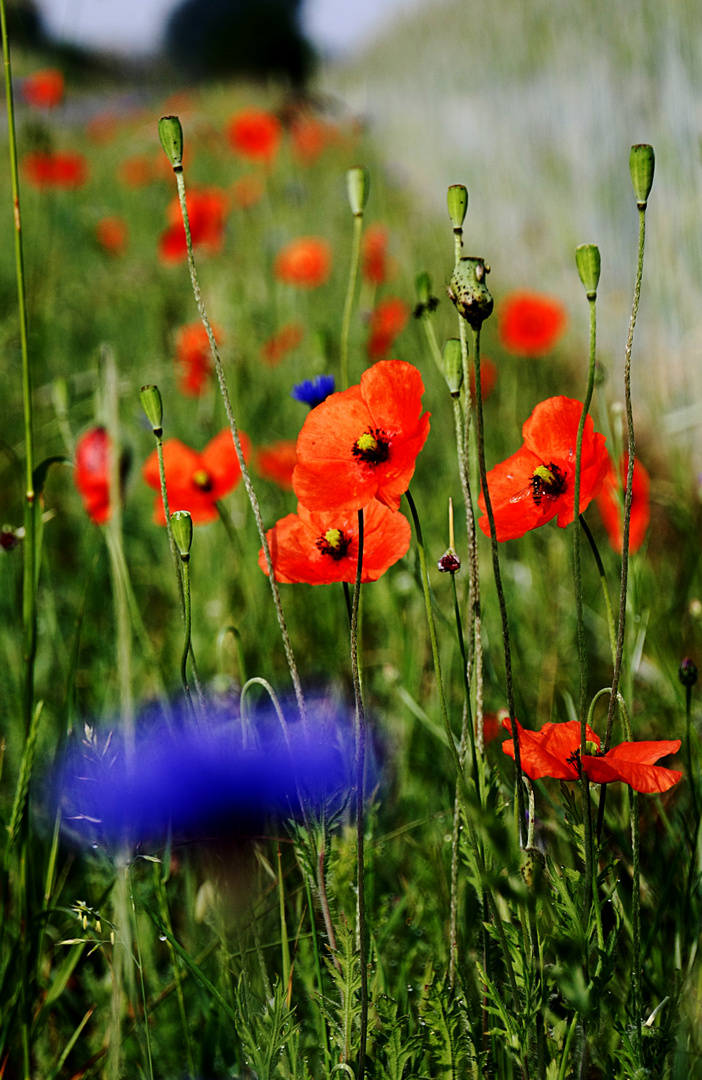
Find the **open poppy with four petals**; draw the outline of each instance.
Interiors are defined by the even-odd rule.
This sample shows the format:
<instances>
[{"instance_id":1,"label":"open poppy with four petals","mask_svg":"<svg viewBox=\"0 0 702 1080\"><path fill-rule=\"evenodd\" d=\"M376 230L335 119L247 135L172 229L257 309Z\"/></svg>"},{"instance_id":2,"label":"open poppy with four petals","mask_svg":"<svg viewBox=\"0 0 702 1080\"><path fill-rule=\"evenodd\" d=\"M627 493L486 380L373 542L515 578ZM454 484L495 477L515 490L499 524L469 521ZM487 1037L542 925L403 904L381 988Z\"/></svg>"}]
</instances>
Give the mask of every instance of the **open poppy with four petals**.
<instances>
[{"instance_id":1,"label":"open poppy with four petals","mask_svg":"<svg viewBox=\"0 0 702 1080\"><path fill-rule=\"evenodd\" d=\"M189 510L194 524L206 524L218 518L217 503L236 486L241 478L241 472L231 432L227 427L213 438L201 453L174 439L166 440L163 445L164 467L170 512ZM160 478L157 452L155 450L144 463L142 474L146 483L160 493ZM157 524L165 525L165 514L161 494L155 499L154 518ZM249 457L251 447L248 437L240 432L240 437L245 460Z\"/></svg>"},{"instance_id":2,"label":"open poppy with four petals","mask_svg":"<svg viewBox=\"0 0 702 1080\"><path fill-rule=\"evenodd\" d=\"M559 395L538 404L522 429L524 444L517 452L488 472L487 481L495 522L497 541L503 541L519 537L557 517L559 527L566 527L574 519L574 487L577 433L583 406L579 402ZM587 415L584 428L581 459L580 514L599 493L609 466L604 435L595 432L592 417ZM491 535L486 513L484 496L481 491L478 503L483 514L478 522L485 535Z\"/></svg>"},{"instance_id":3,"label":"open poppy with four petals","mask_svg":"<svg viewBox=\"0 0 702 1080\"><path fill-rule=\"evenodd\" d=\"M364 507L375 498L393 510L397 509L414 473L416 458L428 437L430 413L421 414L421 397L425 389L419 371L409 363L397 360L379 361L363 373L360 384L331 395L308 414L297 441L298 464L293 475L294 490L300 502L311 511L344 509L351 511Z\"/></svg>"}]
</instances>

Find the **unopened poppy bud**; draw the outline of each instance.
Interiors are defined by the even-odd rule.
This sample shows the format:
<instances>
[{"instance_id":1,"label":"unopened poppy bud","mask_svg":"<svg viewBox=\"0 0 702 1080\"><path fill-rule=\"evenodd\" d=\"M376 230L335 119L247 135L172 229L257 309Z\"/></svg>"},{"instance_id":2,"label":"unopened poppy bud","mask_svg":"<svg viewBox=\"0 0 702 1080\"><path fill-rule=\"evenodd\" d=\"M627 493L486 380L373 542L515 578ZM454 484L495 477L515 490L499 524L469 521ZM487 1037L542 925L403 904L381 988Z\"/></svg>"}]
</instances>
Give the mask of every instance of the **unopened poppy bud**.
<instances>
[{"instance_id":1,"label":"unopened poppy bud","mask_svg":"<svg viewBox=\"0 0 702 1080\"><path fill-rule=\"evenodd\" d=\"M448 548L438 561L437 565L440 572L447 572L453 574L459 571L461 567L461 562L460 558L452 548Z\"/></svg>"},{"instance_id":2,"label":"unopened poppy bud","mask_svg":"<svg viewBox=\"0 0 702 1080\"><path fill-rule=\"evenodd\" d=\"M466 256L457 261L447 292L450 298L463 318L476 330L480 329L484 320L489 317L493 309L493 299L485 283L485 277L491 270L483 258Z\"/></svg>"},{"instance_id":3,"label":"unopened poppy bud","mask_svg":"<svg viewBox=\"0 0 702 1080\"><path fill-rule=\"evenodd\" d=\"M425 271L418 274L415 279L415 287L419 303L423 305L427 305L431 298L432 279L428 272Z\"/></svg>"},{"instance_id":4,"label":"unopened poppy bud","mask_svg":"<svg viewBox=\"0 0 702 1080\"><path fill-rule=\"evenodd\" d=\"M348 199L353 215L357 217L362 215L368 199L370 186L370 175L367 167L357 166L348 170L346 175Z\"/></svg>"},{"instance_id":5,"label":"unopened poppy bud","mask_svg":"<svg viewBox=\"0 0 702 1080\"><path fill-rule=\"evenodd\" d=\"M159 437L162 433L162 424L163 412L162 401L159 389L156 385L146 385L141 387L140 394L142 406L147 417L152 426L155 435Z\"/></svg>"},{"instance_id":6,"label":"unopened poppy bud","mask_svg":"<svg viewBox=\"0 0 702 1080\"><path fill-rule=\"evenodd\" d=\"M448 213L453 225L454 229L461 229L467 212L468 202L468 192L466 187L460 184L452 185L448 188L447 197Z\"/></svg>"},{"instance_id":7,"label":"unopened poppy bud","mask_svg":"<svg viewBox=\"0 0 702 1080\"><path fill-rule=\"evenodd\" d=\"M589 300L594 299L596 295L600 276L601 261L598 247L593 244L584 244L576 248L575 256L578 272L582 283L586 291Z\"/></svg>"},{"instance_id":8,"label":"unopened poppy bud","mask_svg":"<svg viewBox=\"0 0 702 1080\"><path fill-rule=\"evenodd\" d=\"M192 518L189 512L181 510L174 512L171 516L171 525L173 536L183 561L189 560L193 534L193 529Z\"/></svg>"},{"instance_id":9,"label":"unopened poppy bud","mask_svg":"<svg viewBox=\"0 0 702 1080\"><path fill-rule=\"evenodd\" d=\"M163 116L158 123L158 131L161 144L174 170L182 168L183 144L183 133L180 121L177 116Z\"/></svg>"},{"instance_id":10,"label":"unopened poppy bud","mask_svg":"<svg viewBox=\"0 0 702 1080\"><path fill-rule=\"evenodd\" d=\"M679 680L684 687L689 688L695 685L698 679L698 670L693 660L688 657L681 662L678 672Z\"/></svg>"},{"instance_id":11,"label":"unopened poppy bud","mask_svg":"<svg viewBox=\"0 0 702 1080\"><path fill-rule=\"evenodd\" d=\"M629 163L632 182L638 207L643 210L646 206L653 181L655 164L655 154L652 146L648 144L637 144L631 147Z\"/></svg>"},{"instance_id":12,"label":"unopened poppy bud","mask_svg":"<svg viewBox=\"0 0 702 1080\"><path fill-rule=\"evenodd\" d=\"M448 387L452 396L458 396L461 389L463 378L463 369L461 345L460 340L451 338L447 340L444 346L443 357L443 361L444 373Z\"/></svg>"}]
</instances>

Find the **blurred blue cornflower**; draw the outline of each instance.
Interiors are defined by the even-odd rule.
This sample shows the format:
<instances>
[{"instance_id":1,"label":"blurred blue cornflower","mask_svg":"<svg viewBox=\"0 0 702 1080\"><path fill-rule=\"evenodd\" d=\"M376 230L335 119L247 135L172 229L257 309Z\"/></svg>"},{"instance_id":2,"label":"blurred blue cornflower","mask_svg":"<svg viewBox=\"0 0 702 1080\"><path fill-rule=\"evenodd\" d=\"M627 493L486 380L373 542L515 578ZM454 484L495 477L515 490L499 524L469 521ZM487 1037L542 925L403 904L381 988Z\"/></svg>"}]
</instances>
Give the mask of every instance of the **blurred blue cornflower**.
<instances>
[{"instance_id":1,"label":"blurred blue cornflower","mask_svg":"<svg viewBox=\"0 0 702 1080\"><path fill-rule=\"evenodd\" d=\"M169 725L143 718L133 754L128 755L122 741L115 735L102 740L87 726L81 747L74 747L62 764L61 807L66 830L77 841L112 847L163 843L170 836L178 840L202 839L256 835L271 816L286 820L324 805L339 808L352 788L354 749L350 721L330 700L311 704L308 727L293 721L283 729L272 709L257 708L244 724L239 717L222 722L221 711L214 710L196 726L182 710Z\"/></svg>"},{"instance_id":2,"label":"blurred blue cornflower","mask_svg":"<svg viewBox=\"0 0 702 1080\"><path fill-rule=\"evenodd\" d=\"M290 396L299 401L306 404L312 409L323 402L335 389L335 377L330 374L323 374L294 385Z\"/></svg>"}]
</instances>

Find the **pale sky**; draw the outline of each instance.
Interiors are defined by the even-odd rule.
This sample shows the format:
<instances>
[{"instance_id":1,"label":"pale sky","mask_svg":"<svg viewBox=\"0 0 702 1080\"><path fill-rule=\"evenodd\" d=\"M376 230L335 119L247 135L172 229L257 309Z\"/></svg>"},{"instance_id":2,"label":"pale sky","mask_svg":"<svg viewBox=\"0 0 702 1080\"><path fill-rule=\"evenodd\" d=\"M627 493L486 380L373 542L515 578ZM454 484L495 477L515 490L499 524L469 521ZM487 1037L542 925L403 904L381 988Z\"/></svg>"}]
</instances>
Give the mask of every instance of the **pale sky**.
<instances>
[{"instance_id":1,"label":"pale sky","mask_svg":"<svg viewBox=\"0 0 702 1080\"><path fill-rule=\"evenodd\" d=\"M69 42L108 51L143 55L156 50L166 18L179 0L36 0L47 29L51 35ZM314 45L324 53L338 54L351 50L370 38L399 12L420 4L422 0L304 0L303 25Z\"/></svg>"}]
</instances>

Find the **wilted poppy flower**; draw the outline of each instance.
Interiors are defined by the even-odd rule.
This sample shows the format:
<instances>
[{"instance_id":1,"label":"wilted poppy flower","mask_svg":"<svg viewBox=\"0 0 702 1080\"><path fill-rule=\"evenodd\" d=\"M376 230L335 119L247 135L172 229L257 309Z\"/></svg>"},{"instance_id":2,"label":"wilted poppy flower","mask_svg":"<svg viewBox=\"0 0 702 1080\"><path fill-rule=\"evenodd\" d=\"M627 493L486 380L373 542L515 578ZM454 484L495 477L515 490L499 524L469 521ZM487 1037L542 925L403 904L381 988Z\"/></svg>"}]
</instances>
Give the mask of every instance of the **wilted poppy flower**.
<instances>
[{"instance_id":1,"label":"wilted poppy flower","mask_svg":"<svg viewBox=\"0 0 702 1080\"><path fill-rule=\"evenodd\" d=\"M63 74L57 69L50 68L37 72L23 80L21 89L24 100L33 107L50 109L59 105L63 98L65 86Z\"/></svg>"},{"instance_id":2,"label":"wilted poppy flower","mask_svg":"<svg viewBox=\"0 0 702 1080\"><path fill-rule=\"evenodd\" d=\"M191 236L193 246L202 248L209 254L215 254L222 250L224 238L224 228L227 209L227 199L225 193L218 188L205 187L188 190L186 197ZM159 256L162 262L169 264L184 261L187 257L187 245L179 200L176 196L169 205L167 213L170 226L162 235L159 242Z\"/></svg>"},{"instance_id":3,"label":"wilted poppy flower","mask_svg":"<svg viewBox=\"0 0 702 1080\"><path fill-rule=\"evenodd\" d=\"M256 175L244 175L234 182L231 189L233 200L236 207L240 209L250 209L260 201L263 196L265 189L261 177Z\"/></svg>"},{"instance_id":4,"label":"wilted poppy flower","mask_svg":"<svg viewBox=\"0 0 702 1080\"><path fill-rule=\"evenodd\" d=\"M145 155L136 155L126 159L120 164L117 175L121 182L131 188L139 188L148 185L154 178L154 169L150 158Z\"/></svg>"},{"instance_id":5,"label":"wilted poppy flower","mask_svg":"<svg viewBox=\"0 0 702 1080\"><path fill-rule=\"evenodd\" d=\"M176 364L179 374L179 390L187 396L199 397L205 392L212 369L212 363L209 339L202 323L198 321L180 327L176 333L175 341L176 351ZM219 328L213 327L214 338L219 342L223 336Z\"/></svg>"},{"instance_id":6,"label":"wilted poppy flower","mask_svg":"<svg viewBox=\"0 0 702 1080\"><path fill-rule=\"evenodd\" d=\"M308 414L297 441L298 464L293 477L294 490L300 502L311 511L339 510L358 510L375 498L396 511L414 473L416 458L428 437L430 413L421 414L421 398L424 388L419 370L404 361L391 360L378 362L363 373L360 384L330 396Z\"/></svg>"},{"instance_id":7,"label":"wilted poppy flower","mask_svg":"<svg viewBox=\"0 0 702 1080\"><path fill-rule=\"evenodd\" d=\"M111 441L105 428L101 426L90 428L78 441L75 450L74 481L88 515L95 524L103 524L110 518L110 489Z\"/></svg>"},{"instance_id":8,"label":"wilted poppy flower","mask_svg":"<svg viewBox=\"0 0 702 1080\"><path fill-rule=\"evenodd\" d=\"M483 401L489 397L496 385L497 379L497 367L492 360L487 357L481 357L481 392ZM474 401L476 388L475 383L475 371L473 366L471 365L469 378L470 384L471 395Z\"/></svg>"},{"instance_id":9,"label":"wilted poppy flower","mask_svg":"<svg viewBox=\"0 0 702 1080\"><path fill-rule=\"evenodd\" d=\"M285 356L299 345L304 337L304 327L298 323L293 322L286 324L261 347L260 355L262 360L271 366L275 366L283 360Z\"/></svg>"},{"instance_id":10,"label":"wilted poppy flower","mask_svg":"<svg viewBox=\"0 0 702 1080\"><path fill-rule=\"evenodd\" d=\"M561 302L553 297L526 291L519 291L511 294L504 299L498 314L498 327L500 339L506 349L518 356L527 357L542 356L553 348L563 334L567 324L567 312Z\"/></svg>"},{"instance_id":11,"label":"wilted poppy flower","mask_svg":"<svg viewBox=\"0 0 702 1080\"><path fill-rule=\"evenodd\" d=\"M236 153L248 160L262 162L270 167L277 153L282 135L282 125L276 116L269 112L256 108L246 108L235 115L228 124L227 133L230 144Z\"/></svg>"},{"instance_id":12,"label":"wilted poppy flower","mask_svg":"<svg viewBox=\"0 0 702 1080\"><path fill-rule=\"evenodd\" d=\"M88 179L88 167L85 159L80 153L53 151L35 151L26 155L23 160L23 168L28 181L37 188L50 188L75 189L85 184Z\"/></svg>"},{"instance_id":13,"label":"wilted poppy flower","mask_svg":"<svg viewBox=\"0 0 702 1080\"><path fill-rule=\"evenodd\" d=\"M621 780L640 793L662 793L674 786L682 777L682 772L655 765L660 758L677 752L681 745L680 740L625 742L614 747L604 754L600 755L600 739L588 725L586 731L588 748L595 752L581 757L581 730L579 721L547 723L537 732L525 729L516 720L522 771L533 780L548 777L564 780L579 780L581 768L593 783L603 784ZM503 751L514 758L514 741L510 739L503 743ZM506 717L501 724L506 730L511 731L510 720Z\"/></svg>"},{"instance_id":14,"label":"wilted poppy flower","mask_svg":"<svg viewBox=\"0 0 702 1080\"><path fill-rule=\"evenodd\" d=\"M597 506L611 544L614 549L621 554L623 545L623 500L629 461L628 454L622 457L620 470L621 488L612 462L603 484L602 489L597 497ZM639 460L635 459L634 463L629 540L629 550L634 553L642 546L650 521L650 481L648 473Z\"/></svg>"},{"instance_id":15,"label":"wilted poppy flower","mask_svg":"<svg viewBox=\"0 0 702 1080\"><path fill-rule=\"evenodd\" d=\"M325 584L335 582L355 582L358 554L358 512L344 510L313 512L298 504L298 513L285 516L267 534L276 580L283 583ZM393 512L374 500L364 510L364 533L362 583L375 581L406 553L410 545L411 533L409 522L402 514ZM259 566L268 573L262 549L259 553Z\"/></svg>"},{"instance_id":16,"label":"wilted poppy flower","mask_svg":"<svg viewBox=\"0 0 702 1080\"><path fill-rule=\"evenodd\" d=\"M564 528L574 520L574 480L577 434L582 408L582 403L559 395L540 403L523 426L524 445L515 454L489 471L487 477L498 542L519 537L557 517L558 525ZM588 413L584 427L581 462L580 505L579 512L583 512L600 490L609 465L604 436L595 432L592 418ZM478 502L483 515L478 522L485 535L491 535L482 491Z\"/></svg>"},{"instance_id":17,"label":"wilted poppy flower","mask_svg":"<svg viewBox=\"0 0 702 1080\"><path fill-rule=\"evenodd\" d=\"M364 279L373 285L382 285L389 279L391 268L391 263L388 256L389 230L381 224L370 224L363 234L361 252L361 272Z\"/></svg>"},{"instance_id":18,"label":"wilted poppy flower","mask_svg":"<svg viewBox=\"0 0 702 1080\"><path fill-rule=\"evenodd\" d=\"M370 323L370 333L367 345L367 353L370 359L376 360L385 359L394 341L407 324L410 314L410 307L402 300L395 297L388 297L380 302L372 313Z\"/></svg>"},{"instance_id":19,"label":"wilted poppy flower","mask_svg":"<svg viewBox=\"0 0 702 1080\"><path fill-rule=\"evenodd\" d=\"M170 511L185 510L190 512L194 524L206 524L218 518L217 503L235 487L241 478L241 472L231 432L228 428L216 435L200 454L176 439L166 440L163 445L164 465L169 506ZM154 505L154 519L157 524L165 525L165 514L160 491L160 478L157 452L153 451L144 464L142 474L147 484L159 492ZM249 457L251 447L247 435L239 432L245 459Z\"/></svg>"},{"instance_id":20,"label":"wilted poppy flower","mask_svg":"<svg viewBox=\"0 0 702 1080\"><path fill-rule=\"evenodd\" d=\"M336 127L308 113L303 113L294 118L291 125L290 132L293 153L295 157L301 164L308 165L314 163L335 138L337 134Z\"/></svg>"},{"instance_id":21,"label":"wilted poppy flower","mask_svg":"<svg viewBox=\"0 0 702 1080\"><path fill-rule=\"evenodd\" d=\"M296 443L292 440L281 440L269 446L260 447L256 451L256 464L259 474L285 490L292 490L292 478L294 469L297 462Z\"/></svg>"},{"instance_id":22,"label":"wilted poppy flower","mask_svg":"<svg viewBox=\"0 0 702 1080\"><path fill-rule=\"evenodd\" d=\"M334 392L335 384L334 376L330 374L322 374L294 386L291 395L294 399L308 405L312 409L322 403L328 396Z\"/></svg>"},{"instance_id":23,"label":"wilted poppy flower","mask_svg":"<svg viewBox=\"0 0 702 1080\"><path fill-rule=\"evenodd\" d=\"M318 237L300 237L286 245L277 255L274 264L274 274L279 281L301 288L315 288L325 284L330 275L332 262L332 247L326 240Z\"/></svg>"},{"instance_id":24,"label":"wilted poppy flower","mask_svg":"<svg viewBox=\"0 0 702 1080\"><path fill-rule=\"evenodd\" d=\"M103 218L97 223L95 233L97 242L107 254L121 256L125 252L128 240L128 227L124 219L116 216Z\"/></svg>"}]
</instances>

